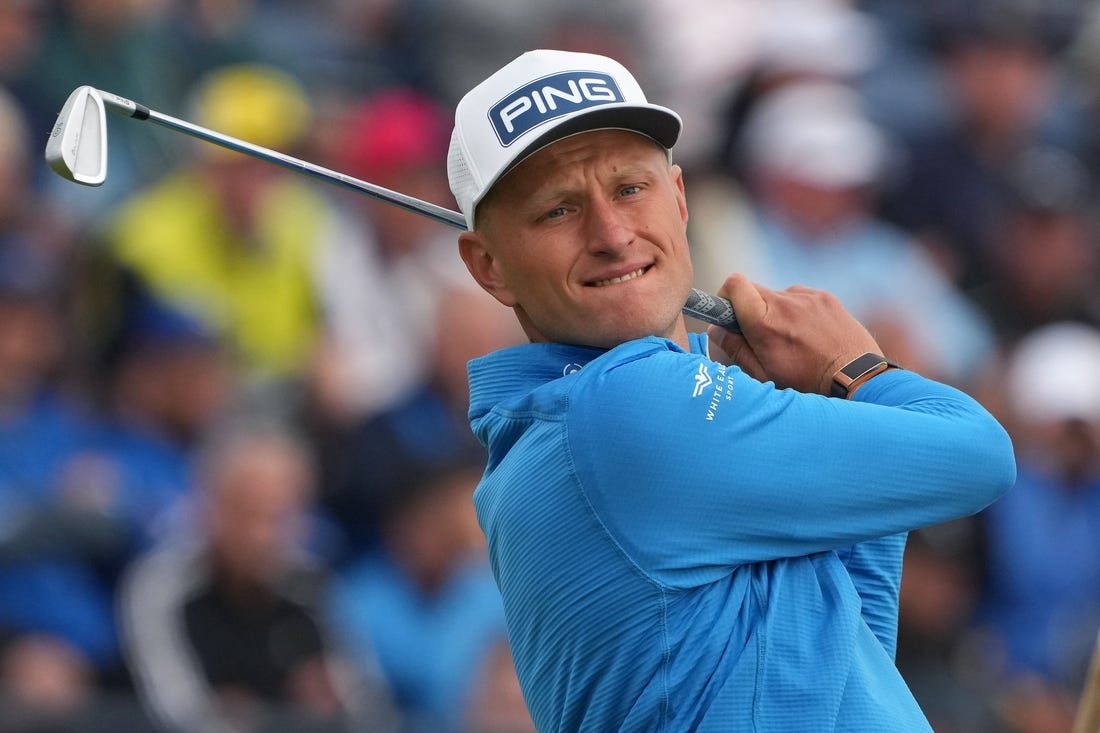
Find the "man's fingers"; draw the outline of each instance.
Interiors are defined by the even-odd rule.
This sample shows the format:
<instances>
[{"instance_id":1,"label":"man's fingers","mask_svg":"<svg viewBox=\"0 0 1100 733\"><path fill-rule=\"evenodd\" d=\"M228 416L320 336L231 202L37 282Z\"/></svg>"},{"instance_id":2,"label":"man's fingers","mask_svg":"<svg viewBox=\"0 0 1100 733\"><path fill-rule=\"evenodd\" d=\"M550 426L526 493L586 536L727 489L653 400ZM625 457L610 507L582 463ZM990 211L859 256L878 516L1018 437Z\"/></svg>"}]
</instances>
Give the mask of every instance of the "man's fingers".
<instances>
[{"instance_id":1,"label":"man's fingers","mask_svg":"<svg viewBox=\"0 0 1100 733\"><path fill-rule=\"evenodd\" d=\"M762 293L768 290L751 281L742 274L735 274L730 276L719 290L718 294L730 300L743 333L747 327L750 330L766 316L768 308Z\"/></svg>"},{"instance_id":2,"label":"man's fingers","mask_svg":"<svg viewBox=\"0 0 1100 733\"><path fill-rule=\"evenodd\" d=\"M733 341L734 334L726 329L716 325L708 325L706 330L710 343L722 351L722 356L728 358L732 357L731 351L735 350L737 346ZM715 360L726 361L726 359L719 359L718 355L714 355Z\"/></svg>"},{"instance_id":3,"label":"man's fingers","mask_svg":"<svg viewBox=\"0 0 1100 733\"><path fill-rule=\"evenodd\" d=\"M711 336L731 362L761 381L771 381L780 387L792 387L803 392L827 394L832 375L839 366L864 353L881 353L881 349L867 330L846 310L835 296L823 291L798 285L776 291L753 283L742 275L731 275L718 292L731 301L741 325L741 335L712 331Z\"/></svg>"},{"instance_id":4,"label":"man's fingers","mask_svg":"<svg viewBox=\"0 0 1100 733\"><path fill-rule=\"evenodd\" d=\"M707 327L707 333L712 345L721 350L721 354L711 354L712 359L728 364L734 364L753 377L763 380L767 377L757 356L749 344L742 335L733 333L719 326L713 325Z\"/></svg>"}]
</instances>

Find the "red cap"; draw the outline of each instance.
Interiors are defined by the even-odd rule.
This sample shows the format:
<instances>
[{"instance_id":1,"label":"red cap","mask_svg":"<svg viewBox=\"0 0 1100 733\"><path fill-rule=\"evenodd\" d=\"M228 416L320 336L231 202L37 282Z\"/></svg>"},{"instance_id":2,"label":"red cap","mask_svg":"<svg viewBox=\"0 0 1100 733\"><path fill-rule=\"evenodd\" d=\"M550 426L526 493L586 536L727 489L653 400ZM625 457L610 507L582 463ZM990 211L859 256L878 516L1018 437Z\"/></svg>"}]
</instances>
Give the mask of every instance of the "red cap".
<instances>
[{"instance_id":1,"label":"red cap","mask_svg":"<svg viewBox=\"0 0 1100 733\"><path fill-rule=\"evenodd\" d=\"M381 92L368 100L349 115L345 129L347 142L345 149L344 164L352 175L368 180L387 178L399 170L427 166L436 166L442 171L446 157L451 121L443 107L430 96L411 89L399 88Z\"/></svg>"}]
</instances>

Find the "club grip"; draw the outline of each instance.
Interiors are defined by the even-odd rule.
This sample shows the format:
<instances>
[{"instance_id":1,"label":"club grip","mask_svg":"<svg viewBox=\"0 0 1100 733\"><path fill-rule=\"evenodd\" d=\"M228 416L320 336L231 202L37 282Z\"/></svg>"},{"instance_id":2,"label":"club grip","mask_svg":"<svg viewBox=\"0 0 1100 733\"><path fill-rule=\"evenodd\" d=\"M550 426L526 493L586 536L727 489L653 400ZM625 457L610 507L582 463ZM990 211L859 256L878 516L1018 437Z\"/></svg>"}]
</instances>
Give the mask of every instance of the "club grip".
<instances>
[{"instance_id":1,"label":"club grip","mask_svg":"<svg viewBox=\"0 0 1100 733\"><path fill-rule=\"evenodd\" d=\"M698 319L707 323L717 325L735 333L740 333L740 328L730 301L707 293L693 287L682 310L684 314Z\"/></svg>"}]
</instances>

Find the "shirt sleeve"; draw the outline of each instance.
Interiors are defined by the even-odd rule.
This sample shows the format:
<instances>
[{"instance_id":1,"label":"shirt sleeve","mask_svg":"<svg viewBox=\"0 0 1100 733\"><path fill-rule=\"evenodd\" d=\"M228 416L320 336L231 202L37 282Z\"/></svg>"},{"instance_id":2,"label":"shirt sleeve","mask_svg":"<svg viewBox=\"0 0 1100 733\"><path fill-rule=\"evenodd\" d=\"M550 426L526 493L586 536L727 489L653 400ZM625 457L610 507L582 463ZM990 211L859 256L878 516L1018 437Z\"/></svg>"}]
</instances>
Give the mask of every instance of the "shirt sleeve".
<instances>
[{"instance_id":1,"label":"shirt sleeve","mask_svg":"<svg viewBox=\"0 0 1100 733\"><path fill-rule=\"evenodd\" d=\"M908 533L904 532L863 542L838 552L838 557L843 563L862 601L861 616L892 660L896 657L898 622L898 609L903 557Z\"/></svg>"},{"instance_id":2,"label":"shirt sleeve","mask_svg":"<svg viewBox=\"0 0 1100 733\"><path fill-rule=\"evenodd\" d=\"M1016 472L1010 442L1003 428L973 400L957 390L905 371L889 371L863 385L852 402L780 389L698 355L662 350L612 363L585 376L570 393L566 428L580 488L615 540L655 579L677 587L707 582L741 564L838 550L979 511L1009 488Z\"/></svg>"},{"instance_id":3,"label":"shirt sleeve","mask_svg":"<svg viewBox=\"0 0 1100 733\"><path fill-rule=\"evenodd\" d=\"M138 696L160 724L168 731L178 732L202 730L212 733L235 733L236 727L222 714L214 690L210 687L201 664L190 644L183 619L183 606L200 581L201 573L194 552L171 548L154 551L138 559L126 572L119 593L119 614L121 639L128 666L133 673Z\"/></svg>"}]
</instances>

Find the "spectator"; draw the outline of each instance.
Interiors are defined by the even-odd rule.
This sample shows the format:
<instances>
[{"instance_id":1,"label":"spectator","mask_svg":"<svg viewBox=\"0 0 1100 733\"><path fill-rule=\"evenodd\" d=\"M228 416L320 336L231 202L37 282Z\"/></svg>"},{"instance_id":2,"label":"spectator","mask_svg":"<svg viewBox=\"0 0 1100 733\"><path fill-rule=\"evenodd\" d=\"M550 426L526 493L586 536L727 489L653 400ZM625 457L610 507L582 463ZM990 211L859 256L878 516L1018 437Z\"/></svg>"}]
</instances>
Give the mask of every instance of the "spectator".
<instances>
[{"instance_id":1,"label":"spectator","mask_svg":"<svg viewBox=\"0 0 1100 733\"><path fill-rule=\"evenodd\" d=\"M446 79L447 64L441 59L438 44L434 43L428 25L438 17L453 19L457 15L450 6L445 13L429 0L373 0L369 2L347 2L343 0L269 0L246 21L261 29L265 46L276 49L282 59L292 59L296 68L304 68L310 76L340 95L360 98L386 88L407 85L438 92L441 72Z\"/></svg>"},{"instance_id":2,"label":"spectator","mask_svg":"<svg viewBox=\"0 0 1100 733\"><path fill-rule=\"evenodd\" d=\"M999 733L1003 726L996 700L997 681L990 664L982 655L987 650L983 636L974 626L984 574L981 523L970 517L910 532L904 556L903 580L900 592L897 665L934 730L940 733Z\"/></svg>"},{"instance_id":3,"label":"spectator","mask_svg":"<svg viewBox=\"0 0 1100 733\"><path fill-rule=\"evenodd\" d=\"M323 573L302 553L303 527L314 488L313 467L303 446L282 432L267 428L237 427L225 435L214 434L200 469L202 499L195 539L167 543L135 562L121 591L120 609L127 656L142 700L169 729L181 731L256 731L341 730L358 715L368 713L389 724L388 712L379 698L367 712L361 708L363 690L376 695L379 687L358 688L337 650L330 642L321 604Z\"/></svg>"},{"instance_id":4,"label":"spectator","mask_svg":"<svg viewBox=\"0 0 1100 733\"><path fill-rule=\"evenodd\" d=\"M474 681L494 644L505 634L502 604L488 565L484 542L474 514L472 496L483 466L458 464L409 470L404 485L392 493L383 509L379 545L351 563L342 573L334 589L334 604L340 630L361 659L376 653L383 672L394 691L398 704L412 721L427 731L459 733L475 691Z\"/></svg>"},{"instance_id":5,"label":"spectator","mask_svg":"<svg viewBox=\"0 0 1100 733\"><path fill-rule=\"evenodd\" d=\"M96 428L89 456L117 477L118 493L133 524L134 541L138 547L151 543L180 520L179 506L189 498L194 481L194 454L210 428L231 408L236 384L225 347L203 323L155 299L130 274L105 267L87 268L82 274L84 280L95 280L96 293L83 293L91 319L100 327L102 343L89 343L90 359L98 362L91 368L87 393L96 405Z\"/></svg>"},{"instance_id":6,"label":"spectator","mask_svg":"<svg viewBox=\"0 0 1100 733\"><path fill-rule=\"evenodd\" d=\"M118 661L112 597L118 572L133 554L177 523L191 486L191 449L196 436L224 405L227 388L220 350L190 322L148 300L133 312L106 391L111 392L103 413L54 407L21 426L22 438L9 442L14 453L8 467L24 462L28 470L12 469L4 473L11 517L17 517L0 543L0 589L4 589L0 614L22 634L48 633L59 636L81 652L97 685L126 685ZM28 347L38 341L45 345L48 321L42 321L25 337ZM56 604L56 595L63 587L67 603ZM39 399L39 410L52 403ZM54 416L34 425L52 412Z\"/></svg>"},{"instance_id":7,"label":"spectator","mask_svg":"<svg viewBox=\"0 0 1100 733\"><path fill-rule=\"evenodd\" d=\"M355 228L321 255L319 275L326 325L325 336L314 362L313 384L316 400L326 421L345 425L366 419L408 397L426 380L429 364L425 356L433 346L438 300L450 289L469 286L449 227L357 193L344 199ZM454 206L441 163L445 157L449 131L447 114L430 96L401 87L379 93L348 113L334 144L337 167L351 175L422 200Z\"/></svg>"},{"instance_id":8,"label":"spectator","mask_svg":"<svg viewBox=\"0 0 1100 733\"><path fill-rule=\"evenodd\" d=\"M847 4L826 0L780 0L768 4L767 10L757 10L755 38L747 45L752 51L747 66L737 78L737 83L724 110L717 111L713 116L720 123L713 156L723 172L743 182L747 173L743 156L746 151L740 142L744 134L744 127L757 103L771 92L785 85L802 82L835 82L853 85L869 71L880 55L878 29L870 17ZM696 97L703 97L697 90Z\"/></svg>"},{"instance_id":9,"label":"spectator","mask_svg":"<svg viewBox=\"0 0 1100 733\"><path fill-rule=\"evenodd\" d=\"M483 451L466 424L465 361L507 340L519 339L518 329L499 314L495 303L472 284L459 257L450 228L365 196L353 195L344 200L355 228L322 254L319 269L325 333L314 356L311 384L315 410L313 428L323 459L326 492L321 501L347 532L355 554L374 541L378 507L414 464L448 462L470 455L483 461ZM411 89L395 88L375 95L349 113L338 138L338 166L352 175L427 201L454 204L441 165L449 138L449 118L434 98Z\"/></svg>"},{"instance_id":10,"label":"spectator","mask_svg":"<svg viewBox=\"0 0 1100 733\"><path fill-rule=\"evenodd\" d=\"M470 432L466 416L469 400L465 365L471 359L498 348L522 342L522 335L508 311L483 292L466 287L439 295L439 324L430 353L421 358L432 370L417 390L394 406L359 424L342 441L330 444L326 463L335 491L325 502L332 515L340 520L354 552L360 552L376 543L380 508L402 491L409 472L461 462L484 466L485 451Z\"/></svg>"},{"instance_id":11,"label":"spectator","mask_svg":"<svg viewBox=\"0 0 1100 733\"><path fill-rule=\"evenodd\" d=\"M995 246L990 258L986 283L973 291L974 299L990 317L1000 342L1007 347L1037 328L1060 320L1074 319L1100 326L1100 253L1098 249L1093 187L1088 171L1079 159L1067 151L1051 147L1033 147L1022 152L1006 171L1007 189L1004 212L997 222Z\"/></svg>"},{"instance_id":12,"label":"spectator","mask_svg":"<svg viewBox=\"0 0 1100 733\"><path fill-rule=\"evenodd\" d=\"M82 660L89 685L101 688L125 688L127 682L119 665L112 600L117 574L132 554L170 526L191 486L189 439L222 403L226 388L219 370L220 352L176 314L148 301L132 312L108 390L107 413L93 412L85 401L78 408L41 376L28 373L28 365L45 358L60 342L60 317L47 294L25 294L0 309L11 312L3 318L13 393L9 406L26 399L23 416L11 415L15 432L4 440L3 493L10 522L0 544L0 617L10 629L13 646L26 636L35 643L19 649L14 658L28 662L61 642L73 648L67 657ZM3 269L9 278L19 273L19 264L9 256ZM56 603L59 592L64 592L66 603ZM54 652L50 658L56 661L67 658ZM59 673L58 680L74 677Z\"/></svg>"},{"instance_id":13,"label":"spectator","mask_svg":"<svg viewBox=\"0 0 1100 733\"><path fill-rule=\"evenodd\" d=\"M122 204L106 230L107 245L120 264L134 272L154 296L199 319L226 343L245 381L243 388L263 391L272 410L295 410L299 386L319 331L315 260L335 230L331 208L310 183L261 161L204 143L197 147L195 157L169 173L162 180ZM309 104L304 91L291 77L266 66L239 66L220 69L204 80L196 94L196 120L200 124L267 147L286 150L302 140L309 126Z\"/></svg>"},{"instance_id":14,"label":"spectator","mask_svg":"<svg viewBox=\"0 0 1100 733\"><path fill-rule=\"evenodd\" d=\"M828 82L786 84L761 100L748 120L743 144L749 172L750 224L740 252L717 237L701 255L697 270L702 288L715 288L717 283L705 281L705 274L737 270L770 287L780 288L798 284L825 289L836 295L854 315L873 329L889 354L922 372L959 385L980 375L992 347L991 332L978 310L945 279L915 242L874 215L875 192L888 160L887 139L863 116L857 95L846 86Z\"/></svg>"},{"instance_id":15,"label":"spectator","mask_svg":"<svg viewBox=\"0 0 1100 733\"><path fill-rule=\"evenodd\" d=\"M1015 730L1037 730L1028 721L1054 714L1061 722L1050 730L1067 730L1071 727L1076 691L1080 690L1100 622L1100 535L1095 530L1100 518L1100 332L1095 327L1065 322L1046 325L1021 340L1011 353L1003 389L1007 397L1008 421L1017 451L1018 481L1000 503L982 514L987 534L988 577L982 615L997 640L1003 665L1000 670L1004 703Z\"/></svg>"},{"instance_id":16,"label":"spectator","mask_svg":"<svg viewBox=\"0 0 1100 733\"><path fill-rule=\"evenodd\" d=\"M36 669L50 670L51 685L42 691L47 697L31 701L63 709L84 703L97 683L97 674L107 674L114 660L109 593L100 582L90 559L117 550L119 535L73 483L73 462L87 444L90 428L87 415L55 379L62 362L62 332L54 273L27 249L4 247L0 275L0 516L5 517L0 540L0 630L4 631L0 655L0 686L10 693L34 693L36 688L21 687L22 675ZM65 603L57 603L58 593L65 593Z\"/></svg>"},{"instance_id":17,"label":"spectator","mask_svg":"<svg viewBox=\"0 0 1100 733\"><path fill-rule=\"evenodd\" d=\"M1005 200L1005 177L1008 166L1024 149L1036 143L1082 144L1074 125L1064 120L1074 117L1067 89L1060 84L1056 39L1048 36L1039 9L1031 16L1023 5L982 1L964 4L939 4L935 23L938 70L946 92L950 117L944 124L908 142L898 182L891 191L887 204L889 218L917 236L952 280L967 290L985 281Z\"/></svg>"}]
</instances>

